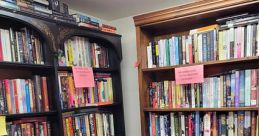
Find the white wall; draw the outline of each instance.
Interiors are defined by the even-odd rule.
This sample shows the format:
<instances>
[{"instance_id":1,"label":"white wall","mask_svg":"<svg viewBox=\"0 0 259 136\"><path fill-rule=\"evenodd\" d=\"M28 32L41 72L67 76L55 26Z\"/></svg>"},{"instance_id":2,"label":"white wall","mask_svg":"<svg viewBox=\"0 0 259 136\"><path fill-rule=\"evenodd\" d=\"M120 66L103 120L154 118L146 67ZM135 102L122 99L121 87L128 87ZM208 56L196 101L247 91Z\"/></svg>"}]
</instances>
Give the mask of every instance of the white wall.
<instances>
[{"instance_id":1,"label":"white wall","mask_svg":"<svg viewBox=\"0 0 259 136\"><path fill-rule=\"evenodd\" d=\"M129 136L141 136L140 114L139 100L138 77L138 72L136 68L134 68L134 64L137 59L136 42L136 36L134 22L132 17L125 17L127 18L123 18L109 22L113 25L117 27L118 34L122 34L122 51L123 59L121 65L121 71L122 83L123 95L124 113L125 125L126 135Z\"/></svg>"}]
</instances>

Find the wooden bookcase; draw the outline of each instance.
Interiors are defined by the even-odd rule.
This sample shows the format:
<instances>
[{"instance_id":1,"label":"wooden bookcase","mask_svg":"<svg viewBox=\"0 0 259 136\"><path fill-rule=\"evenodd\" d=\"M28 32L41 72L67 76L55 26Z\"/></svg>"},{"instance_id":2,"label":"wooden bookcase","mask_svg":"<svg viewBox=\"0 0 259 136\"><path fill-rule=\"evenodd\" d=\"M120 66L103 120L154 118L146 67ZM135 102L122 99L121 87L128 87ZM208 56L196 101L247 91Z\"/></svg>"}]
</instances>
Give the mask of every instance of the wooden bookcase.
<instances>
[{"instance_id":1,"label":"wooden bookcase","mask_svg":"<svg viewBox=\"0 0 259 136\"><path fill-rule=\"evenodd\" d=\"M203 64L204 66L204 76L206 77L216 75L228 71L238 69L246 69L259 68L259 56L237 59L233 59L221 61L212 61L208 62L182 65L164 67L148 68L147 63L147 47L150 41L154 41L175 35L187 34L189 30L201 27L216 24L216 19L233 15L237 15L241 13L258 13L259 0L202 0L191 3L163 10L136 16L133 18L135 23L137 42L137 57L140 64L138 68L139 90L141 124L142 136L149 136L149 112L160 113L162 114L172 112L191 112L198 111L205 112L214 111L218 112L231 111L254 111L259 112L259 107L235 107L213 108L180 108L176 109L172 108L166 108L162 109L149 107L149 96L148 87L150 82L156 82L166 80L174 80L175 78L174 72L175 68Z\"/></svg>"},{"instance_id":2,"label":"wooden bookcase","mask_svg":"<svg viewBox=\"0 0 259 136\"><path fill-rule=\"evenodd\" d=\"M29 118L38 117L46 117L51 124L51 134L54 136L60 136L64 135L63 128L62 113L71 111L83 113L104 112L113 113L114 119L114 130L116 136L121 136L125 135L122 92L120 67L120 63L122 59L121 42L121 36L116 34L107 33L88 28L79 27L76 25L58 21L46 16L18 11L11 10L6 8L0 7L0 15L1 25L17 27L25 26L34 30L39 33L44 42L44 47L45 65L16 63L8 62L0 62L0 79L13 78L20 78L36 74L43 75L48 77L48 95L50 103L50 112L43 112L27 113L6 115L6 121L12 121ZM112 75L113 87L113 104L101 106L93 106L74 108L67 110L62 110L60 104L60 99L58 83L58 71L72 71L72 67L58 67L58 50L64 46L64 42L69 38L75 36L82 36L99 43L103 43L108 48L110 68L94 68L93 71L96 72L109 73Z\"/></svg>"}]
</instances>

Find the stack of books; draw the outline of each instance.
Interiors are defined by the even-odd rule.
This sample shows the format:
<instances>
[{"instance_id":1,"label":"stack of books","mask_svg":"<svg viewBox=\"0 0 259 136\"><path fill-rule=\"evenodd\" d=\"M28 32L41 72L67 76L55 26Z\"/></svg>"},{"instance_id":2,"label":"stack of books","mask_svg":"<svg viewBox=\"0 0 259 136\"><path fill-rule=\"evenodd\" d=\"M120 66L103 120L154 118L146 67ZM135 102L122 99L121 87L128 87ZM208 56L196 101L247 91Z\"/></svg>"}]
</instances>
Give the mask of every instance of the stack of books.
<instances>
[{"instance_id":1,"label":"stack of books","mask_svg":"<svg viewBox=\"0 0 259 136\"><path fill-rule=\"evenodd\" d=\"M47 15L48 16L52 14L52 10L49 9L49 2L46 0L33 0L32 5L33 3L34 11L35 13L43 15Z\"/></svg>"},{"instance_id":2,"label":"stack of books","mask_svg":"<svg viewBox=\"0 0 259 136\"><path fill-rule=\"evenodd\" d=\"M78 26L81 26L89 28L98 29L99 29L100 25L99 27L100 23L100 20L96 18L84 15L77 13L75 14L73 14L73 16L76 20L76 21L78 24Z\"/></svg>"},{"instance_id":3,"label":"stack of books","mask_svg":"<svg viewBox=\"0 0 259 136\"><path fill-rule=\"evenodd\" d=\"M65 113L64 112L63 117L64 135L67 136L79 135L90 136L113 136L115 135L114 130L114 125L113 114L109 113L84 113L74 114L73 112L71 113Z\"/></svg>"},{"instance_id":4,"label":"stack of books","mask_svg":"<svg viewBox=\"0 0 259 136\"><path fill-rule=\"evenodd\" d=\"M3 7L15 10L20 10L20 9L16 4L16 0L0 0L0 6Z\"/></svg>"},{"instance_id":5,"label":"stack of books","mask_svg":"<svg viewBox=\"0 0 259 136\"><path fill-rule=\"evenodd\" d=\"M162 136L168 135L175 136L188 136L192 135L199 136L201 135L206 136L211 136L211 135L215 136L219 135L220 136L228 136L226 135L233 136L235 135L240 136L254 136L258 135L258 129L259 119L255 112L247 111L241 111L237 112L231 112L223 113L211 112L201 113L197 112L191 113L183 113L181 112L177 113L163 114L149 113L149 136L159 135Z\"/></svg>"},{"instance_id":6,"label":"stack of books","mask_svg":"<svg viewBox=\"0 0 259 136\"><path fill-rule=\"evenodd\" d=\"M113 92L112 79L110 74L104 73L97 73L93 76L95 76L95 87L83 88L75 88L73 77L73 73L64 72L60 72L58 73L59 85L59 90L61 101L61 105L62 109L76 108L80 107L93 106L104 105L113 103Z\"/></svg>"},{"instance_id":7,"label":"stack of books","mask_svg":"<svg viewBox=\"0 0 259 136\"><path fill-rule=\"evenodd\" d=\"M59 66L80 66L87 67L104 68L108 68L109 66L108 49L96 43L90 43L87 38L75 36L67 40L64 44L64 51L60 50L59 62Z\"/></svg>"},{"instance_id":8,"label":"stack of books","mask_svg":"<svg viewBox=\"0 0 259 136\"><path fill-rule=\"evenodd\" d=\"M205 78L203 83L195 84L191 84L181 85L177 84L173 81L152 82L148 88L149 96L149 106L155 108L196 108L200 107L207 108L235 107L252 107L259 106L259 95L258 91L259 87L258 79L259 71L258 69L253 69L251 70L232 71L228 74L222 75L221 76Z\"/></svg>"},{"instance_id":9,"label":"stack of books","mask_svg":"<svg viewBox=\"0 0 259 136\"><path fill-rule=\"evenodd\" d=\"M101 29L101 31L111 33L116 33L116 29L117 31L116 27L104 24L102 24Z\"/></svg>"}]
</instances>

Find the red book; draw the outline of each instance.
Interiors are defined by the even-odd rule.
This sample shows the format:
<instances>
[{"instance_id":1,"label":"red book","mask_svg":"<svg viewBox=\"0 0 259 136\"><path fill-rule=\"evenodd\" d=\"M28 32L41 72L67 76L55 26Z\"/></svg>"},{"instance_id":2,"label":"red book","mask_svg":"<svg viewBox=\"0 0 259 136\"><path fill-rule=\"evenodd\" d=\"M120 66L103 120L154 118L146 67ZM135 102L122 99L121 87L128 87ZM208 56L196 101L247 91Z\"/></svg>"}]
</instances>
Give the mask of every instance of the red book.
<instances>
[{"instance_id":1,"label":"red book","mask_svg":"<svg viewBox=\"0 0 259 136\"><path fill-rule=\"evenodd\" d=\"M155 117L154 113L152 113L151 117L152 115L152 136L156 136L156 130Z\"/></svg>"},{"instance_id":2,"label":"red book","mask_svg":"<svg viewBox=\"0 0 259 136\"><path fill-rule=\"evenodd\" d=\"M193 48L192 43L190 43L189 48L189 63L192 64L193 64L193 51L191 50L193 50L192 46Z\"/></svg>"},{"instance_id":3,"label":"red book","mask_svg":"<svg viewBox=\"0 0 259 136\"><path fill-rule=\"evenodd\" d=\"M47 122L42 122L43 128L43 136L48 136L47 127Z\"/></svg>"},{"instance_id":4,"label":"red book","mask_svg":"<svg viewBox=\"0 0 259 136\"><path fill-rule=\"evenodd\" d=\"M41 77L41 86L42 94L43 100L42 98L43 102L43 105L44 111L49 111L49 104L48 97L47 82L47 77Z\"/></svg>"},{"instance_id":5,"label":"red book","mask_svg":"<svg viewBox=\"0 0 259 136\"><path fill-rule=\"evenodd\" d=\"M17 84L16 79L15 80L11 80L11 82L13 82L14 95L15 101L14 99L16 109L16 113L19 113L19 106L18 102L19 104L18 99L18 95L17 90L18 92L17 88ZM19 79L18 78L18 80L19 80Z\"/></svg>"},{"instance_id":6,"label":"red book","mask_svg":"<svg viewBox=\"0 0 259 136\"><path fill-rule=\"evenodd\" d=\"M193 128L192 123L192 119L191 114L188 114L188 136L192 136L192 130Z\"/></svg>"},{"instance_id":7,"label":"red book","mask_svg":"<svg viewBox=\"0 0 259 136\"><path fill-rule=\"evenodd\" d=\"M2 48L2 35L0 30L0 61L3 61L3 57Z\"/></svg>"},{"instance_id":8,"label":"red book","mask_svg":"<svg viewBox=\"0 0 259 136\"><path fill-rule=\"evenodd\" d=\"M7 107L9 115L11 113L12 113L11 99L10 88L9 80L5 79L7 80L4 80L6 93Z\"/></svg>"},{"instance_id":9,"label":"red book","mask_svg":"<svg viewBox=\"0 0 259 136\"><path fill-rule=\"evenodd\" d=\"M40 136L39 133L39 122L35 122L35 136Z\"/></svg>"},{"instance_id":10,"label":"red book","mask_svg":"<svg viewBox=\"0 0 259 136\"><path fill-rule=\"evenodd\" d=\"M69 119L69 126L70 132L70 136L74 136L73 127L73 121L72 117L67 118Z\"/></svg>"},{"instance_id":11,"label":"red book","mask_svg":"<svg viewBox=\"0 0 259 136\"><path fill-rule=\"evenodd\" d=\"M172 108L172 81L168 81L168 94L169 104L169 108Z\"/></svg>"},{"instance_id":12,"label":"red book","mask_svg":"<svg viewBox=\"0 0 259 136\"><path fill-rule=\"evenodd\" d=\"M252 112L251 119L251 136L256 136L256 127L259 127L257 125L259 124L256 125L257 120L256 117L256 113L254 112Z\"/></svg>"},{"instance_id":13,"label":"red book","mask_svg":"<svg viewBox=\"0 0 259 136\"><path fill-rule=\"evenodd\" d=\"M31 124L30 123L26 123L26 128L27 134L28 136L32 136L31 131Z\"/></svg>"},{"instance_id":14,"label":"red book","mask_svg":"<svg viewBox=\"0 0 259 136\"><path fill-rule=\"evenodd\" d=\"M251 75L252 73L251 78L251 106L256 106L257 104L257 74L255 69L254 69L250 72L252 72Z\"/></svg>"}]
</instances>

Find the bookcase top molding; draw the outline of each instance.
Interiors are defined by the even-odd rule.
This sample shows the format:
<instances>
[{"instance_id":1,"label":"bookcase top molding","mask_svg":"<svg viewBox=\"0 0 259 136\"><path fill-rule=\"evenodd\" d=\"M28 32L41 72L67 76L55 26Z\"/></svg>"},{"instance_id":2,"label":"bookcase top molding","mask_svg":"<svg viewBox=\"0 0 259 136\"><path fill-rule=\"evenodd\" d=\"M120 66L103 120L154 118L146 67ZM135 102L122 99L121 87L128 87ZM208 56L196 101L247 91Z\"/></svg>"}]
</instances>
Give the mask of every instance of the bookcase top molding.
<instances>
[{"instance_id":1,"label":"bookcase top molding","mask_svg":"<svg viewBox=\"0 0 259 136\"><path fill-rule=\"evenodd\" d=\"M162 10L149 13L140 15L133 17L135 24L135 26L141 26L139 27L146 26L150 26L158 24L172 21L191 17L204 15L205 14L209 14L214 12L225 11L231 12L232 9L234 9L238 7L242 8L246 8L259 3L259 1L257 0L201 0L187 4L174 7Z\"/></svg>"}]
</instances>

